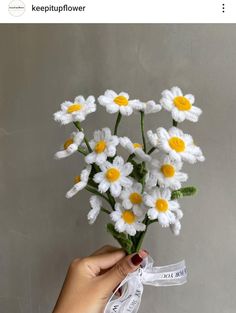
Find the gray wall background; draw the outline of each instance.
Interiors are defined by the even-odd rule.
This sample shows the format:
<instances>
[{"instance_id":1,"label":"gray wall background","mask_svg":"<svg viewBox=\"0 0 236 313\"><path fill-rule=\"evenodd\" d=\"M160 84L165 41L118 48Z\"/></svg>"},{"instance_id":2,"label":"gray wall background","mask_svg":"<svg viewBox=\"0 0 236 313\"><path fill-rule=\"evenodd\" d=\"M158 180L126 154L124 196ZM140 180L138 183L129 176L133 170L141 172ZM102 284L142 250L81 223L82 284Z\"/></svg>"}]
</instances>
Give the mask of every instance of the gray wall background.
<instances>
[{"instance_id":1,"label":"gray wall background","mask_svg":"<svg viewBox=\"0 0 236 313\"><path fill-rule=\"evenodd\" d=\"M204 111L198 124L187 122L181 125L184 131L191 133L202 148L207 159L206 163L185 167L190 177L188 183L199 185L199 194L194 198L181 200L184 213L182 234L176 238L167 230L163 230L154 224L147 235L144 246L161 266L186 258L189 272L189 282L181 287L159 288L146 287L140 311L147 313L209 313L233 313L236 309L235 285L236 281L235 260L236 215L235 204L235 172L236 94L235 90L236 72L236 25L157 25L0 25L0 32L0 147L0 272L0 313L43 313L51 311L61 287L68 265L73 258L86 255L106 243L115 244L106 232L104 218L100 217L94 226L88 226L86 216L88 209L88 194L82 193L71 200L66 200L64 194L70 187L74 177L82 167L82 158L78 155L59 161L53 160L53 155L72 130L72 126L61 127L53 121L52 116L64 99L72 99L79 94L99 96L107 88L128 91L132 97L158 100L163 89L176 85L196 95L197 103ZM89 134L97 127L114 125L114 116L108 115L100 107L96 115L90 116L84 124ZM136 140L140 139L137 129L138 117L122 120L120 135L128 133ZM147 129L154 129L158 126L170 124L170 113L163 112L158 115L148 117Z\"/></svg>"}]
</instances>

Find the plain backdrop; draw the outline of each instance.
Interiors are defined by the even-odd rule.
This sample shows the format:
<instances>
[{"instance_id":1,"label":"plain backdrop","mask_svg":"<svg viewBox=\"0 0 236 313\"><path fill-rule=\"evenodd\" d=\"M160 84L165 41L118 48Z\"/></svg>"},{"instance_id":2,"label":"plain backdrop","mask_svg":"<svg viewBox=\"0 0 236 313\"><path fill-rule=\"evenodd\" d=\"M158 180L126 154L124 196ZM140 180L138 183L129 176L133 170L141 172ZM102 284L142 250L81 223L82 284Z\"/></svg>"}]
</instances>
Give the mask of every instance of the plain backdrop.
<instances>
[{"instance_id":1,"label":"plain backdrop","mask_svg":"<svg viewBox=\"0 0 236 313\"><path fill-rule=\"evenodd\" d=\"M184 215L181 235L175 238L168 229L162 229L156 224L152 225L145 239L144 246L160 266L186 259L188 269L188 283L184 286L163 288L145 287L140 312L151 313L234 313L236 309L235 240L236 236L235 177L236 148L235 144L236 122L236 25L62 25L12 25L0 25L0 204L0 313L42 313L51 312L62 284L68 266L75 257L87 255L104 244L116 244L105 229L106 218L101 214L94 226L89 226L86 217L89 208L88 201L89 195L84 191L70 200L65 199L65 192L72 186L74 176L78 175L83 165L83 158L78 154L63 160L57 161L52 158L73 129L72 124L64 127L53 121L52 115L64 100L72 100L79 94L100 96L107 88L119 91L127 91L132 98L160 100L161 90L178 85L187 93L193 93L196 97L196 103L204 112L197 124L186 121L180 125L183 130L192 134L196 143L202 147L207 162L183 168L190 174L188 184L198 185L199 191L196 197L181 200ZM115 116L107 114L100 106L97 113L88 117L84 125L89 137L94 129L106 126L114 127ZM135 142L140 140L139 115L122 119L119 135L128 134ZM171 125L170 113L163 112L147 117L146 130Z\"/></svg>"}]
</instances>

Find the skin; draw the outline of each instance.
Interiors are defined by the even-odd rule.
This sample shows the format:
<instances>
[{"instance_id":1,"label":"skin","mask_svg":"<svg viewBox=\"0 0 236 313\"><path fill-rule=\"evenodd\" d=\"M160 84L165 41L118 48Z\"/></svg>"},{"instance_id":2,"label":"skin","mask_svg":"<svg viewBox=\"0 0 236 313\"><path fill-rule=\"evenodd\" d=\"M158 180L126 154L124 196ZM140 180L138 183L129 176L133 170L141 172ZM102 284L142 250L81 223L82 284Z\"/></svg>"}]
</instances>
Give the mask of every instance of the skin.
<instances>
[{"instance_id":1,"label":"skin","mask_svg":"<svg viewBox=\"0 0 236 313\"><path fill-rule=\"evenodd\" d=\"M68 270L63 286L56 304L53 313L103 313L106 304L114 290L115 290L121 281L130 273L136 270L140 264L136 265L133 264L131 259L134 254L127 256L123 250L110 246L104 246L89 256L81 259L75 259L71 264ZM138 254L142 259L146 257L148 253L144 250L141 250Z\"/></svg>"}]
</instances>

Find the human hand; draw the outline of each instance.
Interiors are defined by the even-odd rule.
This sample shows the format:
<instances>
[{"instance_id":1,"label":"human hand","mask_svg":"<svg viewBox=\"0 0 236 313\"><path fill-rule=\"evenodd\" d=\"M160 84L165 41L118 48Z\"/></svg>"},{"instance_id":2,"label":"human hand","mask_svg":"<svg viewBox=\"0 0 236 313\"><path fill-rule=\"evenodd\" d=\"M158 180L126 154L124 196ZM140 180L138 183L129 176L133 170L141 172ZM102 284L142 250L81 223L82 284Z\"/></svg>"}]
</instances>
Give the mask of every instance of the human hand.
<instances>
[{"instance_id":1,"label":"human hand","mask_svg":"<svg viewBox=\"0 0 236 313\"><path fill-rule=\"evenodd\" d=\"M109 246L106 246L96 251L92 255L82 259L76 259L71 263L64 283L55 307L52 313L103 313L105 306L113 291L128 274L128 273L133 272L138 268L142 261L148 254L145 250L142 250L138 253L126 256L124 250Z\"/></svg>"}]
</instances>

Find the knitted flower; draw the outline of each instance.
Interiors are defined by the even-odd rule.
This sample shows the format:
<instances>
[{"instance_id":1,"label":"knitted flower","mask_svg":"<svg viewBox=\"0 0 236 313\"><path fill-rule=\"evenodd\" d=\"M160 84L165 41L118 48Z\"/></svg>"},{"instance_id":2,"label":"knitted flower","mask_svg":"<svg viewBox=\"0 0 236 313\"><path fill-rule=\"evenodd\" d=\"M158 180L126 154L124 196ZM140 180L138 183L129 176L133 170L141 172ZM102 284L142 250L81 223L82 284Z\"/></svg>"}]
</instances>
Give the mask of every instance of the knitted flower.
<instances>
[{"instance_id":1,"label":"knitted flower","mask_svg":"<svg viewBox=\"0 0 236 313\"><path fill-rule=\"evenodd\" d=\"M115 229L119 232L126 232L128 235L133 236L135 235L137 231L143 231L146 229L146 225L142 223L143 217L139 217L132 211L134 210L129 210L123 209L120 203L116 203L115 206L115 211L113 211L110 215L112 221L115 222Z\"/></svg>"},{"instance_id":2,"label":"knitted flower","mask_svg":"<svg viewBox=\"0 0 236 313\"><path fill-rule=\"evenodd\" d=\"M111 130L108 128L103 128L102 131L98 130L94 132L94 139L89 142L90 145L93 151L85 157L85 161L90 164L95 163L99 165L105 162L108 156L109 157L113 157L116 153L116 147L119 143L119 140L117 136L112 136L111 134Z\"/></svg>"},{"instance_id":3,"label":"knitted flower","mask_svg":"<svg viewBox=\"0 0 236 313\"><path fill-rule=\"evenodd\" d=\"M164 90L162 93L162 97L160 101L161 105L167 110L172 112L172 118L177 122L182 122L186 119L191 121L193 122L197 122L202 112L202 111L199 107L193 106L195 99L193 95L189 94L183 95L181 89L177 87L170 88L172 89L170 90Z\"/></svg>"},{"instance_id":4,"label":"knitted flower","mask_svg":"<svg viewBox=\"0 0 236 313\"><path fill-rule=\"evenodd\" d=\"M151 159L150 155L146 154L143 150L143 148L141 144L137 143L132 143L130 139L127 137L119 137L120 145L126 149L130 154L135 154L140 160L145 161L150 161Z\"/></svg>"},{"instance_id":5,"label":"knitted flower","mask_svg":"<svg viewBox=\"0 0 236 313\"><path fill-rule=\"evenodd\" d=\"M131 210L132 209L135 215L140 216L142 216L144 213L144 207L142 191L142 184L137 182L135 183L134 181L133 185L128 187L124 188L120 195L120 199L122 200L122 204L123 208L127 210Z\"/></svg>"},{"instance_id":6,"label":"knitted flower","mask_svg":"<svg viewBox=\"0 0 236 313\"><path fill-rule=\"evenodd\" d=\"M65 142L63 146L64 149L60 151L59 151L55 154L55 158L58 159L67 157L71 155L76 152L78 148L81 144L84 138L84 133L79 131L75 132L73 132L70 137Z\"/></svg>"},{"instance_id":7,"label":"knitted flower","mask_svg":"<svg viewBox=\"0 0 236 313\"><path fill-rule=\"evenodd\" d=\"M69 198L73 197L74 195L86 187L88 182L89 176L91 171L91 167L90 165L83 169L80 175L75 177L74 182L75 180L75 183L73 187L66 193L66 197Z\"/></svg>"},{"instance_id":8,"label":"knitted flower","mask_svg":"<svg viewBox=\"0 0 236 313\"><path fill-rule=\"evenodd\" d=\"M176 220L176 215L173 213L179 210L179 205L177 201L173 201L169 199L171 199L171 192L169 189L165 189L161 191L159 188L155 188L149 193L151 194L146 194L144 197L144 201L146 205L150 208L147 213L148 217L152 220L157 219L161 226L166 227L167 227L171 224L173 224Z\"/></svg>"},{"instance_id":9,"label":"knitted flower","mask_svg":"<svg viewBox=\"0 0 236 313\"><path fill-rule=\"evenodd\" d=\"M121 194L122 187L127 187L132 185L132 181L131 179L127 177L132 171L134 166L130 163L124 163L124 161L122 157L118 156L116 156L113 162L114 163L111 163L107 161L103 163L100 167L102 171L98 173L96 173L94 177L94 181L99 184L98 187L99 191L103 193L110 189L112 196L117 197Z\"/></svg>"},{"instance_id":10,"label":"knitted flower","mask_svg":"<svg viewBox=\"0 0 236 313\"><path fill-rule=\"evenodd\" d=\"M190 163L194 163L198 161L204 161L205 159L200 148L195 145L191 136L183 133L183 131L175 127L171 127L168 131L161 127L156 130L156 134L151 131L148 131L148 136L152 138L152 142L161 150L169 154L171 158L175 159L177 161L181 161L181 159Z\"/></svg>"},{"instance_id":11,"label":"knitted flower","mask_svg":"<svg viewBox=\"0 0 236 313\"><path fill-rule=\"evenodd\" d=\"M99 214L101 209L102 203L101 199L97 196L96 195L92 195L90 199L91 210L89 212L87 216L89 223L89 224L93 224L96 220Z\"/></svg>"},{"instance_id":12,"label":"knitted flower","mask_svg":"<svg viewBox=\"0 0 236 313\"><path fill-rule=\"evenodd\" d=\"M156 175L156 179L155 186L158 182L159 187L169 188L174 190L182 188L181 187L181 183L186 181L188 177L189 176L185 173L180 172L180 171L182 167L182 162L180 161L176 161L170 158L171 157L167 155L160 161L159 161L155 159L152 160L153 171Z\"/></svg>"},{"instance_id":13,"label":"knitted flower","mask_svg":"<svg viewBox=\"0 0 236 313\"><path fill-rule=\"evenodd\" d=\"M139 109L141 106L137 100L129 100L129 96L126 92L122 92L118 94L115 92L111 90L107 90L104 95L99 96L98 101L102 106L106 107L106 111L111 114L119 112L123 115L128 116L132 114L133 113L133 109Z\"/></svg>"},{"instance_id":14,"label":"knitted flower","mask_svg":"<svg viewBox=\"0 0 236 313\"><path fill-rule=\"evenodd\" d=\"M96 107L95 100L94 96L89 96L85 101L84 97L80 95L75 98L74 102L67 101L61 104L61 110L55 113L54 114L54 119L64 125L73 122L75 122L80 121L78 122L84 121L87 115L91 113L96 111Z\"/></svg>"},{"instance_id":15,"label":"knitted flower","mask_svg":"<svg viewBox=\"0 0 236 313\"><path fill-rule=\"evenodd\" d=\"M141 109L138 109L141 111L145 113L146 114L156 113L160 111L162 107L161 106L160 104L156 104L155 101L151 100L150 101L144 102L140 102Z\"/></svg>"}]
</instances>

